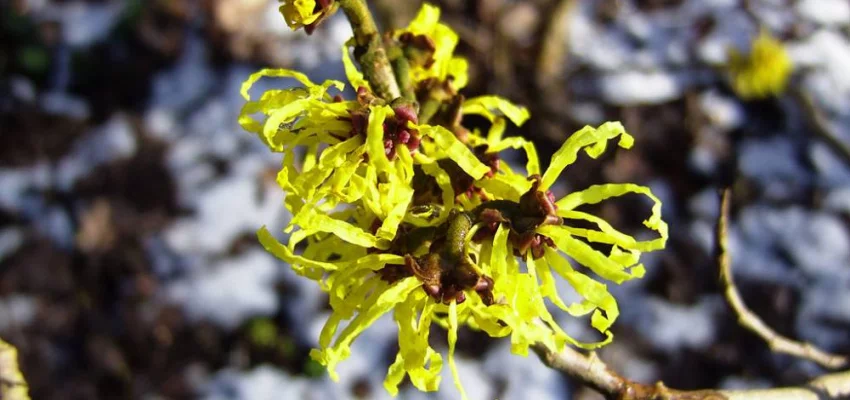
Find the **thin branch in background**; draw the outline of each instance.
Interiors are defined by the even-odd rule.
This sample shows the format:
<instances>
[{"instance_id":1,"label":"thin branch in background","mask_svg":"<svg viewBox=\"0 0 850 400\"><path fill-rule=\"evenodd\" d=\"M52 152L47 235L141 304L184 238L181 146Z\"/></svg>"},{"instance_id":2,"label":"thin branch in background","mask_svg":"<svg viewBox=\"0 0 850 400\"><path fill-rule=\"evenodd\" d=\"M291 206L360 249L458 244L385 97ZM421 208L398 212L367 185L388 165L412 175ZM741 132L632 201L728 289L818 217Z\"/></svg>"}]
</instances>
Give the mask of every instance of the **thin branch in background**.
<instances>
[{"instance_id":1,"label":"thin branch in background","mask_svg":"<svg viewBox=\"0 0 850 400\"><path fill-rule=\"evenodd\" d=\"M850 146L846 142L842 140L834 125L817 105L811 95L806 93L803 89L795 89L792 93L793 97L799 102L811 127L816 135L822 139L842 158L845 163L850 164Z\"/></svg>"},{"instance_id":2,"label":"thin branch in background","mask_svg":"<svg viewBox=\"0 0 850 400\"><path fill-rule=\"evenodd\" d=\"M716 249L717 263L719 267L720 279L727 301L737 316L739 324L765 340L772 351L812 361L826 368L832 369L841 368L847 364L847 358L827 353L810 344L791 340L779 334L767 325L745 305L735 284L733 278L730 259L727 246L730 190L726 189L721 196L721 212L716 231Z\"/></svg>"},{"instance_id":3,"label":"thin branch in background","mask_svg":"<svg viewBox=\"0 0 850 400\"><path fill-rule=\"evenodd\" d=\"M662 381L650 386L629 380L621 376L593 353L587 355L568 347L558 354L540 343L536 343L532 348L546 366L563 372L580 383L594 389L607 399L628 400L790 400L819 400L847 398L850 394L850 370L821 376L799 386L752 390L717 390L713 389L693 390L679 390L668 388Z\"/></svg>"},{"instance_id":4,"label":"thin branch in background","mask_svg":"<svg viewBox=\"0 0 850 400\"><path fill-rule=\"evenodd\" d=\"M543 26L540 38L540 44L536 58L534 86L537 92L531 98L538 102L538 108L542 118L539 122L544 137L556 143L564 140L563 126L565 122L571 123L573 119L565 106L570 103L566 89L566 67L569 63L569 42L570 15L578 9L578 0L556 0L555 4L545 10L544 15L548 16Z\"/></svg>"},{"instance_id":5,"label":"thin branch in background","mask_svg":"<svg viewBox=\"0 0 850 400\"><path fill-rule=\"evenodd\" d=\"M549 12L549 19L541 37L540 49L537 58L535 77L537 89L543 93L556 92L563 92L564 65L567 65L568 49L567 43L569 26L567 22L569 16L576 4L576 0L558 0L558 3Z\"/></svg>"}]
</instances>

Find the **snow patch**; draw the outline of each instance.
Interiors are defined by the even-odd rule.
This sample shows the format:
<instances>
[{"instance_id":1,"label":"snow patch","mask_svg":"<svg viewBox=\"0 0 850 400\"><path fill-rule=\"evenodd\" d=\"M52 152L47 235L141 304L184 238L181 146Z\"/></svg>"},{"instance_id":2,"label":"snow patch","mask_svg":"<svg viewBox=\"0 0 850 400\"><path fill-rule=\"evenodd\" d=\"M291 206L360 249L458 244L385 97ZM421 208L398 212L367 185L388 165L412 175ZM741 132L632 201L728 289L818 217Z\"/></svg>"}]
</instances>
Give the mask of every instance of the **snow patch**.
<instances>
[{"instance_id":1,"label":"snow patch","mask_svg":"<svg viewBox=\"0 0 850 400\"><path fill-rule=\"evenodd\" d=\"M262 250L255 249L235 257L214 262L196 271L186 278L172 283L166 290L166 296L172 301L182 304L191 320L208 319L227 329L233 329L249 318L260 315L267 316L275 313L278 308L278 297L275 291L275 285L279 277L280 266L272 257Z\"/></svg>"},{"instance_id":2,"label":"snow patch","mask_svg":"<svg viewBox=\"0 0 850 400\"><path fill-rule=\"evenodd\" d=\"M829 26L836 25L847 25L850 21L850 3L844 0L801 0L796 3L795 9L802 17L810 20L816 23Z\"/></svg>"},{"instance_id":3,"label":"snow patch","mask_svg":"<svg viewBox=\"0 0 850 400\"><path fill-rule=\"evenodd\" d=\"M76 142L71 152L65 156L59 161L57 175L57 186L63 190L70 190L77 180L91 173L96 167L116 160L133 156L137 149L137 142L128 118L120 114L116 114L108 121Z\"/></svg>"}]
</instances>

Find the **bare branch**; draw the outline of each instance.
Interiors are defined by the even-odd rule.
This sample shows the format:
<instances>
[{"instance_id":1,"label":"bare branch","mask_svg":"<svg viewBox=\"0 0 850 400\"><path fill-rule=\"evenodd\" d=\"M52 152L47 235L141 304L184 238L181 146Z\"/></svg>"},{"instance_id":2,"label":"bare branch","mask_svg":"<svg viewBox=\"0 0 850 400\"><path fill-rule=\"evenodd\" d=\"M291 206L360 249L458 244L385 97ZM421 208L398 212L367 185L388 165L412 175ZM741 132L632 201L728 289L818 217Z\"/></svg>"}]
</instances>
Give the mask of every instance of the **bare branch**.
<instances>
[{"instance_id":1,"label":"bare branch","mask_svg":"<svg viewBox=\"0 0 850 400\"><path fill-rule=\"evenodd\" d=\"M350 22L354 34L355 46L356 44L354 55L363 71L364 75L371 85L375 94L384 99L390 101L401 96L400 90L385 50L380 33L365 0L339 0L339 4Z\"/></svg>"},{"instance_id":2,"label":"bare branch","mask_svg":"<svg viewBox=\"0 0 850 400\"><path fill-rule=\"evenodd\" d=\"M772 351L812 361L826 368L835 369L847 365L847 358L827 353L810 344L791 340L780 335L767 325L745 305L735 284L733 278L730 259L727 247L728 234L729 198L729 189L722 192L721 203L721 212L716 231L716 255L720 273L720 279L724 289L725 297L735 313L741 326L751 331L766 341Z\"/></svg>"},{"instance_id":3,"label":"bare branch","mask_svg":"<svg viewBox=\"0 0 850 400\"><path fill-rule=\"evenodd\" d=\"M850 164L850 146L841 139L841 134L836 131L836 126L824 115L824 111L819 108L812 96L801 89L795 89L791 93L799 102L804 113L814 133L828 144L831 149L838 153L844 162Z\"/></svg>"},{"instance_id":4,"label":"bare branch","mask_svg":"<svg viewBox=\"0 0 850 400\"><path fill-rule=\"evenodd\" d=\"M850 371L847 371L821 376L801 386L756 390L734 390L730 391L709 389L684 391L668 388L661 381L652 386L631 381L621 376L611 369L593 353L587 355L568 347L558 354L542 344L538 343L532 347L543 363L551 368L561 371L580 382L596 390L608 399L629 400L784 400L817 400L845 398L850 395Z\"/></svg>"},{"instance_id":5,"label":"bare branch","mask_svg":"<svg viewBox=\"0 0 850 400\"><path fill-rule=\"evenodd\" d=\"M615 394L621 392L625 383L624 379L611 370L592 352L587 356L569 347L565 348L562 352L556 353L541 343L536 343L532 348L544 364L550 368L564 372L575 379L603 394Z\"/></svg>"},{"instance_id":6,"label":"bare branch","mask_svg":"<svg viewBox=\"0 0 850 400\"><path fill-rule=\"evenodd\" d=\"M568 27L567 19L577 2L573 0L558 0L557 4L550 10L548 23L541 38L541 46L537 57L536 84L538 90L549 92L563 92L563 84L564 67L567 63L567 37Z\"/></svg>"}]
</instances>

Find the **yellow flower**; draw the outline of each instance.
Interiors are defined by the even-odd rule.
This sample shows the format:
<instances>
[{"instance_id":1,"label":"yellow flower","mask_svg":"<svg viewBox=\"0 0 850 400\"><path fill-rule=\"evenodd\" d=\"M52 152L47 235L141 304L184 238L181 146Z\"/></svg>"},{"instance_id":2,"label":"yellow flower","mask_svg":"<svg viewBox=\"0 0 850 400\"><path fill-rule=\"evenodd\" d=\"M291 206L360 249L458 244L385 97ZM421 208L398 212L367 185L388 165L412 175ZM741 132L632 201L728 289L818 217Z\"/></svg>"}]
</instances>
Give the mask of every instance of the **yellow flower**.
<instances>
[{"instance_id":1,"label":"yellow flower","mask_svg":"<svg viewBox=\"0 0 850 400\"><path fill-rule=\"evenodd\" d=\"M630 184L598 185L554 201L548 189L564 168L574 162L582 149L593 158L604 152L608 140L619 137L619 146L629 148L633 141L619 123L607 123L597 128L587 127L573 134L555 154L543 176L534 146L522 138L502 137L508 120L519 126L530 117L527 110L498 97L482 96L467 100L460 110L461 115L479 114L493 123L486 137L473 133L466 144L444 126L418 125L415 110L404 105L388 106L372 98L363 86L356 101L344 101L327 93L330 88L342 89L342 82L327 81L318 86L301 73L287 70L263 70L248 78L241 90L247 101L238 121L247 130L258 135L269 148L284 155L278 182L287 193L286 206L293 212L288 245L279 244L264 228L257 234L268 251L290 264L298 274L317 281L329 295L333 312L320 337L320 348L311 353L336 379L335 366L349 355L352 341L382 314L392 311L399 326L399 354L389 370L384 386L392 394L406 374L420 390L437 390L443 357L428 344L428 327L434 322L449 330L448 364L465 399L453 359L458 327L464 324L494 336L510 336L513 352L526 355L530 345L538 341L558 350L567 344L593 349L611 340L610 326L620 313L605 285L573 269L560 253L588 267L601 278L619 283L643 275L643 267L637 263L641 252L663 248L668 229L660 218L660 203L646 187ZM575 208L628 193L643 193L657 203L645 225L661 234L658 239L642 242L620 232L601 219ZM598 343L581 343L564 332L547 309L545 298L572 316L591 314L591 325L606 337ZM414 179L417 169L431 178L440 195L440 206L422 214L416 212ZM304 86L266 92L254 102L247 93L254 82L265 76L292 78ZM527 154L526 174L519 175L497 161L498 153L506 148L523 149ZM584 301L566 306L555 290L556 275L568 281ZM458 192L457 182L462 176L481 190L484 197ZM587 221L597 229L577 228L562 223L563 219ZM610 253L604 254L585 242L610 244ZM355 69L348 71L351 82L361 79ZM444 166L451 164L460 172L450 174ZM525 258L524 272L514 254ZM300 255L295 249L307 243ZM342 321L349 321L339 333Z\"/></svg>"},{"instance_id":2,"label":"yellow flower","mask_svg":"<svg viewBox=\"0 0 850 400\"><path fill-rule=\"evenodd\" d=\"M392 312L399 329L398 339L399 351L389 368L384 385L390 394L396 395L401 381L408 374L414 386L423 391L433 391L439 388L443 358L429 343L430 324L436 323L448 330L448 362L456 385L465 399L466 395L460 381L454 357L458 330L461 325L484 331L494 337L511 336L514 352L527 355L529 346L538 341L554 347L562 346L565 341L583 346L563 333L552 318L539 295L528 295L539 291L532 261L528 273L521 273L518 261L509 253L506 228L500 226L493 241L473 242L475 226L471 228L462 243L448 244L452 249L439 252L440 265L427 265L428 259L435 260L433 251L418 257L388 253L375 253L330 234L311 234L299 231L293 234L288 245L282 245L263 227L258 233L259 240L269 252L292 265L297 273L317 281L328 294L332 313L320 334L319 347L311 352L311 357L326 366L332 379L337 380L336 365L348 357L354 340L383 314ZM409 250L410 242L416 242L419 234L433 232L426 229L414 230L396 239L393 250ZM357 211L347 211L345 217L352 218L365 228L372 217L367 213L357 216ZM470 228L468 216L456 214L452 222L453 227ZM296 255L295 246L306 240L307 244L302 254ZM343 329L339 330L344 321L348 321Z\"/></svg>"},{"instance_id":3,"label":"yellow flower","mask_svg":"<svg viewBox=\"0 0 850 400\"><path fill-rule=\"evenodd\" d=\"M406 28L396 30L392 34L403 50L404 56L410 61L409 77L414 89L421 89L420 85L426 83L449 83L452 92L466 87L468 80L468 61L462 57L453 55L459 39L457 34L448 26L439 22L440 12L439 8L424 2L417 15ZM354 40L349 40L343 47L343 61L348 78L355 88L363 86L369 89L369 84L363 77L351 59L350 49L354 44Z\"/></svg>"},{"instance_id":4,"label":"yellow flower","mask_svg":"<svg viewBox=\"0 0 850 400\"><path fill-rule=\"evenodd\" d=\"M348 101L328 93L331 89L342 91L344 83L330 80L318 85L299 72L270 68L251 75L241 87L246 102L238 121L244 129L257 135L271 150L284 155L277 181L286 194L285 206L293 213L287 245L281 244L263 227L257 233L265 249L290 265L297 274L316 281L330 297L331 314L311 355L337 380L336 366L348 357L354 340L383 314L392 312L399 329L399 350L383 385L393 396L406 375L420 391L437 391L444 357L429 344L430 325L436 324L448 330L448 363L462 398L466 398L454 359L459 326L465 325L495 337L510 337L512 352L526 356L531 345L539 342L557 350L568 344L585 348L597 348L612 340L610 328L620 312L606 285L572 268L567 257L583 265L602 279L618 283L643 276L640 253L664 248L668 230L660 215L660 201L645 187L628 183L593 186L556 200L548 189L582 150L595 159L605 150L610 139L619 139L619 147L630 148L633 140L619 123L607 123L597 128L587 127L573 134L555 154L543 175L534 145L524 138L503 136L508 122L521 126L530 116L527 109L492 95L466 99L455 91L466 84L466 61L452 54L459 38L452 30L439 22L439 9L426 3L408 27L392 34L402 49L421 109L409 99L379 100L350 57L351 40L341 49L346 76L357 92L357 99ZM655 240L639 241L578 207L630 193L644 194L654 202L651 215L643 224L659 234ZM564 333L549 310L547 301L574 317L589 315L591 325L604 336L598 343L583 343ZM285 1L282 9L290 25L313 26L329 2ZM263 76L295 79L301 86L267 91L253 101L247 91ZM525 173L515 172L498 158L505 149L522 149L527 157ZM460 122L466 114L484 117L492 123L486 135L465 129ZM558 277L566 280L583 299L567 306L555 290ZM584 228L569 225L578 219Z\"/></svg>"},{"instance_id":5,"label":"yellow flower","mask_svg":"<svg viewBox=\"0 0 850 400\"><path fill-rule=\"evenodd\" d=\"M752 42L750 53L745 55L734 49L730 49L730 58L728 68L733 88L738 95L745 99L760 99L778 95L784 91L788 80L793 70L792 62L783 44L771 36L768 32L763 30Z\"/></svg>"},{"instance_id":6,"label":"yellow flower","mask_svg":"<svg viewBox=\"0 0 850 400\"><path fill-rule=\"evenodd\" d=\"M391 311L399 328L399 351L394 362L390 365L384 386L393 395L398 394L398 387L405 375L409 375L414 386L423 391L433 391L438 389L443 361L442 355L434 350L429 343L430 324L434 322L448 329L448 361L456 384L466 398L458 376L454 357L458 326L465 324L484 330L494 336L505 336L510 329L500 324L505 315L512 315L508 305L489 305L492 282L471 265L460 267L468 274L461 278L443 270L433 277L426 266L419 266L410 254L403 256L397 254L368 252L367 248L355 245L328 234L308 236L307 245L302 255L296 255L293 249L306 235L293 235L288 246L280 245L264 227L258 233L259 240L269 252L292 265L298 273L320 282L322 288L328 292L333 312L323 328L319 340L320 349L311 350L311 357L326 366L332 379L338 380L335 366L350 355L350 347L357 336L382 315ZM441 293L433 291L434 280L445 285L446 292ZM452 287L449 294L449 285L460 284L463 279L473 279L464 287ZM361 224L367 223L368 218L358 218ZM344 328L339 332L342 321L348 321Z\"/></svg>"},{"instance_id":7,"label":"yellow flower","mask_svg":"<svg viewBox=\"0 0 850 400\"><path fill-rule=\"evenodd\" d=\"M488 198L505 199L518 202L522 194L527 192L531 187L531 183L527 177L540 174L540 166L537 153L533 143L521 137L503 137L508 119L517 126L523 125L530 117L528 110L496 96L480 96L467 100L464 104L461 112L465 115L478 115L487 118L492 124L486 136L482 137L478 134L469 135L469 144L476 148L480 148L488 154L496 154L507 149L521 149L525 152L527 160L526 167L526 174L518 174L513 172L508 164L499 163L497 171L485 177L474 182L475 186L481 189Z\"/></svg>"},{"instance_id":8,"label":"yellow flower","mask_svg":"<svg viewBox=\"0 0 850 400\"><path fill-rule=\"evenodd\" d=\"M294 30L305 27L309 34L318 23L329 15L333 13L338 5L332 0L281 0L282 3L279 9L289 27Z\"/></svg>"},{"instance_id":9,"label":"yellow flower","mask_svg":"<svg viewBox=\"0 0 850 400\"><path fill-rule=\"evenodd\" d=\"M620 137L619 146L629 148L633 141L619 123L607 123L598 128L587 127L572 135L554 156L543 177L537 176L513 208L500 209L506 213L492 220L491 204L506 205L500 200L483 204L465 214L453 214L451 221L465 222L461 243L452 243L451 226L417 246L418 233L435 231L410 227L396 238L386 252L368 252L369 244L343 237L334 229L294 232L287 246L280 245L265 229L258 234L267 250L292 265L298 273L318 281L331 297L332 315L322 332L319 349L312 352L312 356L328 368L332 377L336 380L335 365L347 357L353 340L382 314L392 311L399 326L399 354L389 370L385 384L388 391L394 395L400 382L407 373L416 387L422 390L437 390L443 357L428 344L428 327L433 321L449 330L449 363L462 394L454 362L454 350L458 327L464 324L497 337L510 335L513 353L527 355L531 344L541 342L557 350L567 344L595 349L613 339L609 329L619 314L617 303L605 285L574 269L561 253L587 267L602 278L616 283L642 276L643 268L637 261L641 252L661 249L667 240L667 226L660 218L660 202L646 187L630 184L614 184L594 186L554 201L547 190L565 167L574 162L581 150L596 158L606 149L608 140ZM575 209L584 204L592 204L627 193L644 193L656 203L645 225L659 233L659 239L639 241L616 230L602 219ZM591 314L591 325L606 337L599 343L583 343L571 337L561 329L547 308L545 298L569 314L577 317ZM350 209L327 216L320 224L330 226L334 221L349 220L365 235L376 217L370 212ZM556 291L555 276L565 279L584 300L578 303L566 305ZM576 228L561 223L560 218L588 221L598 229ZM610 254L603 254L585 241L611 245ZM454 251L436 250L429 243L445 243ZM304 240L308 243L302 255L295 255L296 245ZM492 143L505 147L494 132L489 138ZM536 219L534 202L545 203L538 208L544 212ZM477 233L492 229L490 237L478 238ZM514 254L524 255L524 272ZM350 321L342 332L336 333L342 321ZM535 157L528 164L539 165Z\"/></svg>"},{"instance_id":10,"label":"yellow flower","mask_svg":"<svg viewBox=\"0 0 850 400\"><path fill-rule=\"evenodd\" d=\"M619 314L616 302L604 285L574 270L560 253L587 267L600 277L618 284L630 279L642 277L645 269L638 262L641 253L664 248L668 234L667 225L661 219L661 203L651 192L649 188L629 183L597 185L568 195L556 201L548 190L563 169L574 162L582 149L594 159L606 149L608 140L619 137L619 147L631 148L633 138L625 132L621 124L608 122L598 128L586 127L572 135L553 156L549 167L541 177L532 177L530 187L512 178L504 178L494 192L504 192L513 197L517 192L526 191L518 200L516 208L505 208L484 203L479 207L485 223L498 224L492 250L505 248L496 259L494 277L511 274L499 260L506 254L518 253L526 258L526 267L533 282L540 282L540 288L530 290L531 298L547 298L559 308L574 316L581 316L592 312L591 325L608 337L605 341L593 344L582 344L567 336L554 322L550 324L557 344L568 343L584 347L598 347L611 339L610 327ZM639 241L617 230L601 218L575 209L581 205L592 204L629 193L644 194L653 201L652 214L644 223L646 227L657 232L660 237L647 241ZM553 271L568 281L578 294L584 298L584 302L567 306L556 293ZM569 226L569 220L579 220L595 225L595 229ZM542 305L533 315L547 322L552 318ZM611 245L608 255L593 248L588 242ZM529 154L529 171L532 176L539 163ZM503 228L510 225L510 242Z\"/></svg>"},{"instance_id":11,"label":"yellow flower","mask_svg":"<svg viewBox=\"0 0 850 400\"><path fill-rule=\"evenodd\" d=\"M417 47L429 56L422 62L413 63L410 74L415 85L430 78L445 82L451 76L454 89L460 89L465 87L468 80L468 62L463 58L452 55L458 42L458 35L446 25L439 22L440 9L428 3L424 3L416 16L406 28L394 32L393 36L403 42L410 47Z\"/></svg>"},{"instance_id":12,"label":"yellow flower","mask_svg":"<svg viewBox=\"0 0 850 400\"><path fill-rule=\"evenodd\" d=\"M479 178L489 170L450 132L440 126L416 125L416 112L407 106L392 107L364 100L369 96L365 89L360 91L358 101L342 101L327 94L330 88L343 90L343 82L330 80L318 85L299 72L282 69L265 69L251 75L243 84L242 95L247 101L240 114L239 123L245 130L257 134L271 150L284 153L282 168L278 175L278 183L287 192L286 205L294 215L290 226L298 225L305 229L342 234L361 245L383 248L395 237L398 226L405 217L413 195L412 181L414 164L420 165L429 174L445 181L445 174L434 159L451 158L470 176ZM347 234L355 230L344 221L329 225L324 213L343 203L361 203L381 220L382 224L375 234ZM257 101L252 101L248 93L253 83L266 76L296 79L303 87L267 91ZM421 139L428 139L428 150L420 149ZM258 112L266 118L262 123L251 116ZM453 199L446 198L446 212L452 207ZM297 154L302 150L304 155L299 163ZM356 82L358 78L352 75L351 80ZM445 218L431 222L440 223Z\"/></svg>"}]
</instances>

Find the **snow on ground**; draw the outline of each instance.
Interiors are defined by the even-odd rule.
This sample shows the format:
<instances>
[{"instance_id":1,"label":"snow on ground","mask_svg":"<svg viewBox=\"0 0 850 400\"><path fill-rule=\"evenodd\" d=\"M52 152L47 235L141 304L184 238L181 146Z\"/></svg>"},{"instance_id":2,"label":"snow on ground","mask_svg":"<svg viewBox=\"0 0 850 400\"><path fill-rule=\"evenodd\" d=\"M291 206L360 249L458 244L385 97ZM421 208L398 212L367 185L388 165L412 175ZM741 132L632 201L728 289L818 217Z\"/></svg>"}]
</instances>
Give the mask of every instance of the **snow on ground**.
<instances>
[{"instance_id":1,"label":"snow on ground","mask_svg":"<svg viewBox=\"0 0 850 400\"><path fill-rule=\"evenodd\" d=\"M47 21L57 21L62 29L62 37L67 44L80 47L88 46L104 38L118 21L121 14L129 2L112 0L110 1L94 3L77 1L65 2L53 2L39 7L37 3L32 9L38 13L38 18Z\"/></svg>"},{"instance_id":2,"label":"snow on ground","mask_svg":"<svg viewBox=\"0 0 850 400\"><path fill-rule=\"evenodd\" d=\"M254 400L301 399L339 399L346 398L340 386L329 382L329 378L311 380L303 377L294 377L272 366L264 365L253 368L249 371L222 370L210 381L202 391L202 398L206 400L233 400L237 399Z\"/></svg>"},{"instance_id":3,"label":"snow on ground","mask_svg":"<svg viewBox=\"0 0 850 400\"><path fill-rule=\"evenodd\" d=\"M79 178L89 175L98 166L107 164L114 161L128 158L134 155L137 149L137 143L130 122L127 117L121 114L115 114L112 118L76 142L71 152L59 161L57 168L56 184L60 190L70 190Z\"/></svg>"},{"instance_id":4,"label":"snow on ground","mask_svg":"<svg viewBox=\"0 0 850 400\"><path fill-rule=\"evenodd\" d=\"M173 283L168 289L168 296L171 300L183 304L191 320L208 319L228 329L234 329L250 317L271 315L277 310L278 302L275 287L281 272L278 264L262 250L254 249L242 255L205 265L186 278Z\"/></svg>"},{"instance_id":5,"label":"snow on ground","mask_svg":"<svg viewBox=\"0 0 850 400\"><path fill-rule=\"evenodd\" d=\"M800 0L795 6L797 13L802 17L818 24L828 26L845 25L850 24L850 3L842 0Z\"/></svg>"}]
</instances>

